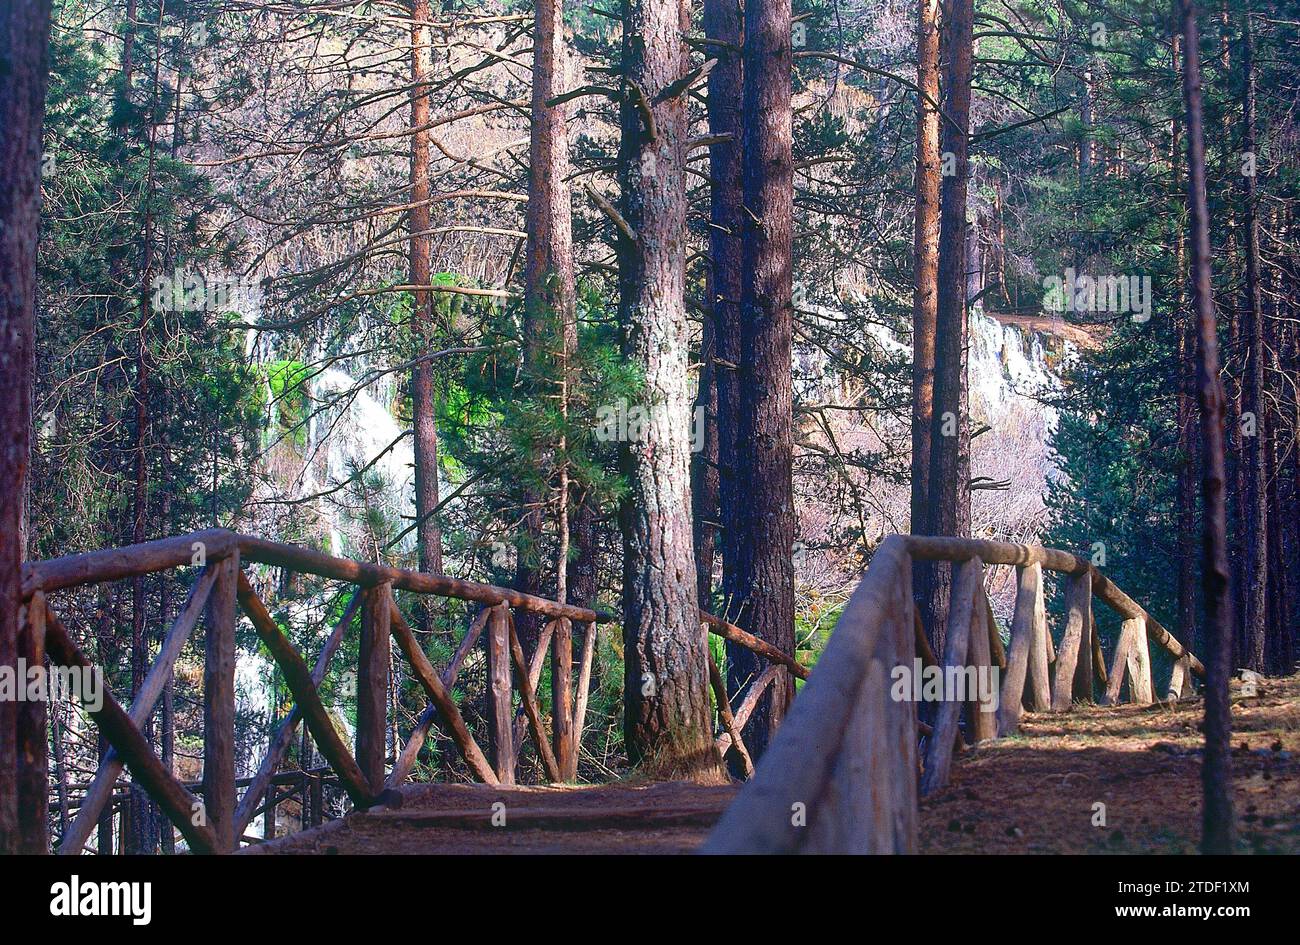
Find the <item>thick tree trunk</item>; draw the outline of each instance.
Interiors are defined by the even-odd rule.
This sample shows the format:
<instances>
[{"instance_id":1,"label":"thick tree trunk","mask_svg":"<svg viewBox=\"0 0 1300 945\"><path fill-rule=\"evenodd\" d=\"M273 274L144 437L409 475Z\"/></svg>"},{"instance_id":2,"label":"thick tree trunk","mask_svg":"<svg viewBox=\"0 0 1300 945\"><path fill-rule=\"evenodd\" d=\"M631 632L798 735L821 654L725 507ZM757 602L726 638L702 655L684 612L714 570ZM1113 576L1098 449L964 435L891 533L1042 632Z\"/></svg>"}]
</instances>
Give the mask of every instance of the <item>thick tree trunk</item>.
<instances>
[{"instance_id":1,"label":"thick tree trunk","mask_svg":"<svg viewBox=\"0 0 1300 945\"><path fill-rule=\"evenodd\" d=\"M685 152L688 131L684 92L669 88L687 73L688 60L684 37L688 14L681 0L624 0L622 135L620 153L623 217L636 236L620 240L620 316L624 354L644 371L644 404L650 420L641 438L621 444L620 462L630 487L621 512L624 537L625 738L630 761L653 775L717 778L721 765L712 739L706 637L698 616L690 493L690 409L688 326L685 308L686 197Z\"/></svg>"},{"instance_id":2,"label":"thick tree trunk","mask_svg":"<svg viewBox=\"0 0 1300 945\"><path fill-rule=\"evenodd\" d=\"M1232 651L1232 605L1226 543L1226 521L1224 439L1224 395L1219 373L1218 339L1211 284L1211 259L1206 191L1202 95L1196 13L1192 0L1178 0L1178 15L1184 55L1183 87L1186 110L1188 190L1192 295L1199 340L1198 380L1201 415L1203 526L1202 564L1206 622L1205 748L1202 773L1204 795L1202 853L1231 853L1236 843L1231 800L1231 779L1229 682Z\"/></svg>"},{"instance_id":3,"label":"thick tree trunk","mask_svg":"<svg viewBox=\"0 0 1300 945\"><path fill-rule=\"evenodd\" d=\"M1256 178L1252 173L1241 176L1244 202L1242 232L1245 254L1245 294L1243 307L1242 344L1243 375L1242 380L1242 482L1244 574L1243 654L1246 667L1262 673L1265 669L1265 644L1267 627L1268 543L1268 490L1265 450L1267 420L1264 401L1264 329L1260 285L1259 236ZM1242 152L1252 155L1256 149L1254 49L1254 32L1248 9L1243 23L1242 76Z\"/></svg>"},{"instance_id":4,"label":"thick tree trunk","mask_svg":"<svg viewBox=\"0 0 1300 945\"><path fill-rule=\"evenodd\" d=\"M933 534L961 536L968 532L970 498L968 462L969 427L966 412L965 352L967 329L967 305L965 272L967 231L966 214L968 188L971 171L968 159L973 43L973 0L952 0L946 8L943 107L947 120L942 123L942 152L950 155L954 173L942 179L936 324L934 400L931 430L931 507L927 522ZM953 568L948 564L939 564L934 567L930 598L924 615L935 652L942 652Z\"/></svg>"},{"instance_id":5,"label":"thick tree trunk","mask_svg":"<svg viewBox=\"0 0 1300 945\"><path fill-rule=\"evenodd\" d=\"M409 263L410 284L414 286L428 286L431 277L430 136L427 127L430 121L429 89L424 85L431 80L431 35L427 23L432 19L430 0L411 0L412 25L411 30L411 195ZM422 572L442 573L442 547L440 527L435 512L439 499L438 474L438 443L433 368L431 362L421 360L411 370L415 476L415 504L418 565ZM417 340L416 351L423 354L432 349L436 325L433 291L415 289L411 331ZM427 614L421 613L422 622L427 624Z\"/></svg>"},{"instance_id":6,"label":"thick tree trunk","mask_svg":"<svg viewBox=\"0 0 1300 945\"><path fill-rule=\"evenodd\" d=\"M792 281L793 183L791 89L791 13L789 0L751 0L745 7L742 130L744 223L741 285L741 351L737 484L749 511L744 516L733 607L738 609L738 625L789 654L794 652L794 583L792 551L796 528L792 488L793 429L791 364L793 320ZM793 677L783 671L750 717L743 736L752 756L759 759L794 696ZM733 659L740 669L757 669L754 655L735 653Z\"/></svg>"},{"instance_id":7,"label":"thick tree trunk","mask_svg":"<svg viewBox=\"0 0 1300 945\"><path fill-rule=\"evenodd\" d=\"M939 0L919 0L917 26L917 102L914 237L914 264L911 452L911 509L910 530L916 534L929 534L931 427L933 416L940 196L941 186L939 99ZM918 602L929 600L933 568L927 561L913 563L914 593Z\"/></svg>"},{"instance_id":8,"label":"thick tree trunk","mask_svg":"<svg viewBox=\"0 0 1300 945\"><path fill-rule=\"evenodd\" d=\"M36 287L36 253L40 200L40 175L45 92L48 69L49 0L10 0L0 7L0 222L0 353L0 667L15 667L18 656L22 566L26 549L25 503L29 482ZM39 852L46 826L42 820L36 833L20 828L20 810L33 811L35 774L40 774L39 790L43 801L46 791L43 771L32 771L38 759L20 757L19 745L45 739L45 732L20 731L18 703L0 700L0 853Z\"/></svg>"}]
</instances>

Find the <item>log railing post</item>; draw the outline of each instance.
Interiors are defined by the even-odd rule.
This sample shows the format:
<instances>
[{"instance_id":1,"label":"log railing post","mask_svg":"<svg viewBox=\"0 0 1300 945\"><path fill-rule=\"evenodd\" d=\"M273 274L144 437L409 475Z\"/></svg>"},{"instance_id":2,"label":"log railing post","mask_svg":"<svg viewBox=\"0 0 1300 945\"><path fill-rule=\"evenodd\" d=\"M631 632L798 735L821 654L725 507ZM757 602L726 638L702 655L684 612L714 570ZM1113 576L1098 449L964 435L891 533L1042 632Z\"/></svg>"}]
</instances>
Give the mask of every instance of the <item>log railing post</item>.
<instances>
[{"instance_id":1,"label":"log railing post","mask_svg":"<svg viewBox=\"0 0 1300 945\"><path fill-rule=\"evenodd\" d=\"M1192 693L1190 659L1185 656L1176 660L1173 665L1170 682L1166 697L1168 701L1177 701Z\"/></svg>"},{"instance_id":2,"label":"log railing post","mask_svg":"<svg viewBox=\"0 0 1300 945\"><path fill-rule=\"evenodd\" d=\"M240 569L239 552L235 550L215 565L216 576L208 604L204 670L204 758L202 783L204 814L213 831L216 853L233 853L238 840L234 835L236 795L234 746L235 734L235 639L238 580Z\"/></svg>"},{"instance_id":3,"label":"log railing post","mask_svg":"<svg viewBox=\"0 0 1300 945\"><path fill-rule=\"evenodd\" d=\"M1148 705L1154 700L1146 620L1136 617L1132 644L1126 651L1127 670L1129 677L1130 697L1135 704Z\"/></svg>"},{"instance_id":4,"label":"log railing post","mask_svg":"<svg viewBox=\"0 0 1300 945\"><path fill-rule=\"evenodd\" d=\"M1070 710L1074 700L1076 681L1076 670L1083 651L1089 655L1088 673L1091 678L1091 642L1084 646L1085 636L1090 633L1091 571L1086 571L1068 578L1066 592L1067 620L1065 629L1057 655L1052 695L1052 711L1063 712Z\"/></svg>"},{"instance_id":5,"label":"log railing post","mask_svg":"<svg viewBox=\"0 0 1300 945\"><path fill-rule=\"evenodd\" d=\"M559 618L552 639L552 729L553 750L562 778L576 777L576 747L573 735L573 710L572 673L573 651L572 626L568 618Z\"/></svg>"},{"instance_id":6,"label":"log railing post","mask_svg":"<svg viewBox=\"0 0 1300 945\"><path fill-rule=\"evenodd\" d=\"M992 698L987 704L980 700L981 685L986 686L997 677L993 670L992 637L996 632L991 611L981 582L976 591L976 600L972 613L967 665L974 670L975 692L968 692L966 710L970 739L973 744L997 738L997 722Z\"/></svg>"},{"instance_id":7,"label":"log railing post","mask_svg":"<svg viewBox=\"0 0 1300 945\"><path fill-rule=\"evenodd\" d=\"M487 631L488 649L490 757L500 784L512 786L515 782L515 752L513 732L511 661L508 605L500 604L493 608Z\"/></svg>"},{"instance_id":8,"label":"log railing post","mask_svg":"<svg viewBox=\"0 0 1300 945\"><path fill-rule=\"evenodd\" d=\"M574 747L569 759L570 767L564 771L564 779L568 781L576 781L578 773L578 758L585 724L598 626L595 622L589 622L585 625L578 680L577 694L574 707L572 736Z\"/></svg>"},{"instance_id":9,"label":"log railing post","mask_svg":"<svg viewBox=\"0 0 1300 945\"><path fill-rule=\"evenodd\" d=\"M48 778L47 703L44 699L19 701L17 716L17 796L20 824L20 851L27 854L49 854L48 818L49 798ZM20 610L17 655L30 667L45 667L46 600L41 592L35 592L26 608Z\"/></svg>"},{"instance_id":10,"label":"log railing post","mask_svg":"<svg viewBox=\"0 0 1300 945\"><path fill-rule=\"evenodd\" d=\"M978 557L956 563L949 608L948 624L943 657L943 667L965 667L974 615L977 595L983 576L983 565ZM962 703L952 697L953 693L944 692L927 746L925 767L921 782L921 793L926 796L943 787L948 781L954 742L957 736Z\"/></svg>"},{"instance_id":11,"label":"log railing post","mask_svg":"<svg viewBox=\"0 0 1300 945\"><path fill-rule=\"evenodd\" d=\"M1079 585L1077 592L1078 604L1082 613L1081 636L1073 681L1073 700L1091 704L1094 700L1093 682L1094 676L1094 649L1093 642L1095 627L1092 604L1091 572L1086 572L1075 579Z\"/></svg>"},{"instance_id":12,"label":"log railing post","mask_svg":"<svg viewBox=\"0 0 1300 945\"><path fill-rule=\"evenodd\" d=\"M392 584L381 583L364 590L357 681L356 761L372 793L376 795L383 792L386 774L385 769L388 691L391 662L390 630L391 626Z\"/></svg>"},{"instance_id":13,"label":"log railing post","mask_svg":"<svg viewBox=\"0 0 1300 945\"><path fill-rule=\"evenodd\" d=\"M1023 705L1027 702L1038 711L1045 707L1047 700L1047 668L1046 649L1042 637L1046 635L1043 609L1041 565L1034 563L1017 568L1017 588L1006 674L1003 681L998 714L998 736L1007 736L1017 730Z\"/></svg>"}]
</instances>

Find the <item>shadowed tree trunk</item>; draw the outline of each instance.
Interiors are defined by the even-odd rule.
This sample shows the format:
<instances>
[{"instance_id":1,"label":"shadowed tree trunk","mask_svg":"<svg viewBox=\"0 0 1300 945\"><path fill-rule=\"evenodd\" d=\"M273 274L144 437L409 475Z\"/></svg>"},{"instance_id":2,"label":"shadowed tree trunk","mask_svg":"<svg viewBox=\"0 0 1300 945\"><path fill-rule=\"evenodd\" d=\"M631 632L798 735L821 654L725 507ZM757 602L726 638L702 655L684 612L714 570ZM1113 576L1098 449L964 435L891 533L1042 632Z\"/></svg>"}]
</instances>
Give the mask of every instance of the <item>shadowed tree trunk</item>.
<instances>
[{"instance_id":1,"label":"shadowed tree trunk","mask_svg":"<svg viewBox=\"0 0 1300 945\"><path fill-rule=\"evenodd\" d=\"M1178 320L1177 411L1179 462L1177 488L1178 583L1177 601L1180 638L1196 651L1200 650L1197 627L1196 576L1196 489L1197 479L1195 331L1196 327L1192 313L1187 311L1186 276L1186 235L1180 220L1176 222L1173 236L1175 266L1176 316ZM1175 112L1171 124L1171 177L1176 198L1185 193L1182 178L1182 120ZM1181 76L1181 35L1174 33L1171 45L1172 64L1175 74Z\"/></svg>"},{"instance_id":2,"label":"shadowed tree trunk","mask_svg":"<svg viewBox=\"0 0 1300 945\"><path fill-rule=\"evenodd\" d=\"M15 667L18 657L32 657L28 639L20 642L21 574L26 542L25 500L29 483L36 282L36 253L40 200L40 176L45 93L48 69L49 0L8 0L0 9L0 288L0 449L0 667ZM47 797L44 726L11 699L0 701L0 853L45 852L48 844L44 811Z\"/></svg>"},{"instance_id":3,"label":"shadowed tree trunk","mask_svg":"<svg viewBox=\"0 0 1300 945\"><path fill-rule=\"evenodd\" d=\"M970 498L967 448L969 431L966 409L965 353L967 329L966 279L967 197L971 170L968 159L973 40L973 0L953 0L946 6L943 109L947 119L942 123L941 159L950 163L953 173L942 178L933 411L931 429L931 509L926 523L933 534L963 536L968 532ZM942 652L953 570L950 564L936 564L925 619L936 652Z\"/></svg>"},{"instance_id":4,"label":"shadowed tree trunk","mask_svg":"<svg viewBox=\"0 0 1300 945\"><path fill-rule=\"evenodd\" d=\"M1206 625L1205 753L1201 771L1204 795L1202 853L1231 853L1236 842L1231 800L1231 781L1229 681L1232 651L1232 611L1226 543L1226 517L1224 443L1224 393L1219 374L1219 349L1211 283L1211 261L1205 175L1205 160L1199 42L1195 8L1191 0L1178 0L1179 29L1183 38L1183 88L1186 113L1188 197L1192 299L1198 334L1198 389L1201 414L1203 529L1202 562Z\"/></svg>"},{"instance_id":5,"label":"shadowed tree trunk","mask_svg":"<svg viewBox=\"0 0 1300 945\"><path fill-rule=\"evenodd\" d=\"M685 308L686 196L685 161L688 128L683 89L678 84L689 68L685 43L686 7L678 0L624 0L622 127L620 157L623 219L635 238L620 236L620 321L624 354L644 372L644 407L650 419L641 438L620 445L620 463L630 488L621 508L624 548L625 740L630 761L652 775L717 778L721 765L712 739L706 640L698 615L690 492L690 431L689 338Z\"/></svg>"},{"instance_id":6,"label":"shadowed tree trunk","mask_svg":"<svg viewBox=\"0 0 1300 945\"><path fill-rule=\"evenodd\" d=\"M914 266L911 452L911 509L910 530L917 534L929 534L931 430L934 392L934 374L941 174L939 143L939 0L919 0L917 24L917 108L914 230ZM928 600L932 569L928 562L914 562L914 595L919 602Z\"/></svg>"},{"instance_id":7,"label":"shadowed tree trunk","mask_svg":"<svg viewBox=\"0 0 1300 945\"><path fill-rule=\"evenodd\" d=\"M744 538L745 508L739 489L738 437L741 347L740 306L742 280L742 236L741 121L743 64L740 46L742 31L741 9L734 0L705 0L704 29L710 43L706 53L718 61L708 76L707 99L709 134L720 139L710 147L710 279L708 304L712 322L712 365L716 407L718 503L722 554L722 616L736 620L738 563ZM753 678L757 667L749 651L728 642L728 692L734 696Z\"/></svg>"},{"instance_id":8,"label":"shadowed tree trunk","mask_svg":"<svg viewBox=\"0 0 1300 945\"><path fill-rule=\"evenodd\" d=\"M1242 188L1244 201L1242 235L1245 253L1245 290L1242 331L1242 416L1241 420L1242 464L1243 548L1244 552L1243 621L1244 664L1251 670L1265 672L1265 644L1268 621L1267 607L1268 569L1268 491L1265 446L1267 421L1263 399L1265 346L1260 287L1259 234L1256 180L1254 173L1242 173ZM1254 47L1254 31L1248 9L1243 22L1242 75L1242 153L1254 156L1256 149Z\"/></svg>"},{"instance_id":9,"label":"shadowed tree trunk","mask_svg":"<svg viewBox=\"0 0 1300 945\"><path fill-rule=\"evenodd\" d=\"M796 526L792 490L792 260L793 182L791 88L791 14L789 0L751 0L745 7L742 130L744 225L741 280L741 350L737 484L746 506L737 566L735 598L739 626L788 653L794 654L794 582L792 552ZM744 737L752 756L760 757L794 696L793 677L783 670L749 719ZM735 652L732 658L741 672L760 670L755 654Z\"/></svg>"}]
</instances>

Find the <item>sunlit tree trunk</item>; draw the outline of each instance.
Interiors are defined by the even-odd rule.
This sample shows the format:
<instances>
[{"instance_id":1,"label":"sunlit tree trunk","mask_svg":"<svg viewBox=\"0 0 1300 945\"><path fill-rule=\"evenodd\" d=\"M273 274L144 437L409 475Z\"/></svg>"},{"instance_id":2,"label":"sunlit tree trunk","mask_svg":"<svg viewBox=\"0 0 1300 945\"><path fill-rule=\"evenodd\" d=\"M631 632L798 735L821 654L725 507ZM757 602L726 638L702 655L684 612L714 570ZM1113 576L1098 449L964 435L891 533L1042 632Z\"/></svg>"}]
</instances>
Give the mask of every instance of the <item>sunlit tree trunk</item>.
<instances>
[{"instance_id":1,"label":"sunlit tree trunk","mask_svg":"<svg viewBox=\"0 0 1300 945\"><path fill-rule=\"evenodd\" d=\"M686 199L685 157L688 128L683 89L673 86L687 73L686 8L679 0L625 0L622 57L624 84L620 162L623 219L633 235L620 237L620 320L624 353L644 374L644 407L650 420L643 435L622 444L619 459L630 489L621 509L624 543L625 741L631 763L654 775L716 778L721 770L711 731L706 639L698 615L690 492L690 429L689 338L685 307Z\"/></svg>"}]
</instances>

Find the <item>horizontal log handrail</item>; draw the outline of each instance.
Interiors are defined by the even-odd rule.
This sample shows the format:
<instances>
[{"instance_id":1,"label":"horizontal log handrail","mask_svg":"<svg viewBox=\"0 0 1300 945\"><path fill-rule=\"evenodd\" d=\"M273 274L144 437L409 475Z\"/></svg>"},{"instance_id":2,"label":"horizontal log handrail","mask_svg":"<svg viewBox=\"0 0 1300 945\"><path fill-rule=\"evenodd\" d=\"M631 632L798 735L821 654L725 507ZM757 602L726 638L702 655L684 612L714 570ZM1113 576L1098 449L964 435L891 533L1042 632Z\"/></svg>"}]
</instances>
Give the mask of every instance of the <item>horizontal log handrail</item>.
<instances>
[{"instance_id":1,"label":"horizontal log handrail","mask_svg":"<svg viewBox=\"0 0 1300 945\"><path fill-rule=\"evenodd\" d=\"M271 541L221 529L210 529L165 539L25 563L22 594L26 597L38 590L46 592L137 576L197 563L218 560L238 550L243 560L282 567L295 572L317 575L367 587L388 583L401 590L493 605L504 603L511 607L580 622L609 623L613 616L575 605L561 603L510 589L431 573L414 571L337 557L302 546Z\"/></svg>"},{"instance_id":2,"label":"horizontal log handrail","mask_svg":"<svg viewBox=\"0 0 1300 945\"><path fill-rule=\"evenodd\" d=\"M1092 593L1123 617L1144 619L1152 640L1166 649L1176 660L1186 656L1192 673L1200 679L1205 678L1205 666L1177 638L1090 562L1067 551L1040 546L1016 544L979 539L911 535L905 536L909 550L914 559L955 561L977 556L987 565L1025 565L1037 563L1044 569L1071 575L1091 574Z\"/></svg>"}]
</instances>

